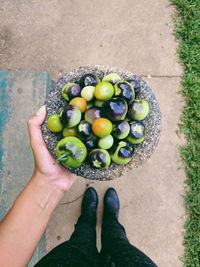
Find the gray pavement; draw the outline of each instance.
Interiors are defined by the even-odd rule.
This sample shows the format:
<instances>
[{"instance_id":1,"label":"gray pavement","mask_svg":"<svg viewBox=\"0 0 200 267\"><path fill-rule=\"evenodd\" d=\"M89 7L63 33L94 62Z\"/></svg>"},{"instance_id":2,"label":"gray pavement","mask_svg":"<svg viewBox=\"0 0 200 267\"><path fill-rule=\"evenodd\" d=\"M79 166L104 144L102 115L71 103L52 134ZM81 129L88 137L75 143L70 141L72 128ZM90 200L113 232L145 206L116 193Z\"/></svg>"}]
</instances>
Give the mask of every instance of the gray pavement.
<instances>
[{"instance_id":1,"label":"gray pavement","mask_svg":"<svg viewBox=\"0 0 200 267\"><path fill-rule=\"evenodd\" d=\"M177 93L180 89L180 82L181 68L177 61L176 49L177 45L172 34L173 30L172 16L173 9L167 0L131 0L112 0L108 1L104 0L67 1L53 0L46 1L0 0L0 69L25 70L46 70L56 79L65 72L82 65L100 64L114 66L128 70L143 77L153 90L159 102L162 113L162 134L158 148L151 158L141 167L135 170L113 182L94 182L90 185L95 187L100 195L99 218L97 227L98 235L98 246L100 246L100 226L103 194L107 187L113 186L118 190L121 201L120 221L124 224L130 241L150 256L161 267L178 267L183 266L179 258L183 253L182 241L184 212L183 205L184 180L185 176L179 157L178 147L183 141L177 133L179 119L183 102L181 96ZM81 199L64 205L62 203L73 201L81 195L90 181L79 178L57 208L48 226L46 247L47 251L56 245L68 238L73 230L73 226L79 214Z\"/></svg>"}]
</instances>

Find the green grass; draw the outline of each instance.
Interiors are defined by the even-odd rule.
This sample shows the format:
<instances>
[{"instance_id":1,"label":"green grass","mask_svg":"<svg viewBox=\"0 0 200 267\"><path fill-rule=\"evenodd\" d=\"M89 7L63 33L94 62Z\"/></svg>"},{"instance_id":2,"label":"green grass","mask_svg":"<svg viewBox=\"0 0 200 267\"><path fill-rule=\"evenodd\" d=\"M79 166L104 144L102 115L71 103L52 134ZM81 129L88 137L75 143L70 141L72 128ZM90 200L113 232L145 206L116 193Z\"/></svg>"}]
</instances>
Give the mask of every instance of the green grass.
<instances>
[{"instance_id":1,"label":"green grass","mask_svg":"<svg viewBox=\"0 0 200 267\"><path fill-rule=\"evenodd\" d=\"M176 7L175 22L175 34L179 42L179 46L178 50L180 61L183 65L184 69L182 84L183 88L181 92L185 97L185 105L181 119L183 123L180 130L183 131L187 140L187 144L181 148L181 155L184 162L187 177L186 182L185 206L186 210L186 217L184 243L185 247L184 262L185 267L200 267L200 0L171 0L171 3Z\"/></svg>"}]
</instances>

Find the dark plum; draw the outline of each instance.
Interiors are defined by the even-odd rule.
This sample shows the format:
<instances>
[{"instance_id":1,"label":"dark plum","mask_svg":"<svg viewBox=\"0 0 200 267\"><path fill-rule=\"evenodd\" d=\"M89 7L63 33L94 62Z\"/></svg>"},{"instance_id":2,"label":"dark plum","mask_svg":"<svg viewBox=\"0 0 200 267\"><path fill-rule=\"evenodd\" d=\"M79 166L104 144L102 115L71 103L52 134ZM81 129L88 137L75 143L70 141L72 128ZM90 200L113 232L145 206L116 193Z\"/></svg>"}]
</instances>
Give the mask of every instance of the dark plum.
<instances>
[{"instance_id":1,"label":"dark plum","mask_svg":"<svg viewBox=\"0 0 200 267\"><path fill-rule=\"evenodd\" d=\"M128 82L133 86L135 93L135 94L137 97L140 91L140 84L135 80L127 80L127 82Z\"/></svg>"},{"instance_id":2,"label":"dark plum","mask_svg":"<svg viewBox=\"0 0 200 267\"><path fill-rule=\"evenodd\" d=\"M80 85L79 85L75 83L68 83L64 85L62 89L62 95L64 99L69 100L70 100L75 97L80 96L81 89Z\"/></svg>"},{"instance_id":3,"label":"dark plum","mask_svg":"<svg viewBox=\"0 0 200 267\"><path fill-rule=\"evenodd\" d=\"M81 111L75 106L69 105L65 105L63 109L60 114L60 118L61 122L62 123L64 127L71 128L75 126L80 122L81 118Z\"/></svg>"},{"instance_id":4,"label":"dark plum","mask_svg":"<svg viewBox=\"0 0 200 267\"><path fill-rule=\"evenodd\" d=\"M89 155L89 160L92 166L92 167L97 168L105 168L109 167L111 160L109 153L106 150L102 149L95 149L91 151Z\"/></svg>"},{"instance_id":5,"label":"dark plum","mask_svg":"<svg viewBox=\"0 0 200 267\"><path fill-rule=\"evenodd\" d=\"M126 102L123 98L117 97L110 99L104 102L101 109L101 117L103 117L107 118L112 121L115 121L124 120L127 113L128 107Z\"/></svg>"},{"instance_id":6,"label":"dark plum","mask_svg":"<svg viewBox=\"0 0 200 267\"><path fill-rule=\"evenodd\" d=\"M120 143L115 143L111 149L110 150L110 155L113 162L117 164L126 164L130 162L132 158L134 150L132 145L127 142L123 141L118 142Z\"/></svg>"},{"instance_id":7,"label":"dark plum","mask_svg":"<svg viewBox=\"0 0 200 267\"><path fill-rule=\"evenodd\" d=\"M92 134L92 128L91 124L86 121L82 121L78 124L77 128L77 132L80 139L85 140L90 138Z\"/></svg>"},{"instance_id":8,"label":"dark plum","mask_svg":"<svg viewBox=\"0 0 200 267\"><path fill-rule=\"evenodd\" d=\"M82 76L79 82L80 86L83 88L87 86L96 86L100 81L98 77L95 75L90 73L88 74L84 74L86 75Z\"/></svg>"},{"instance_id":9,"label":"dark plum","mask_svg":"<svg viewBox=\"0 0 200 267\"><path fill-rule=\"evenodd\" d=\"M125 120L121 121L120 121L114 124L112 133L114 137L121 140L122 139L126 138L128 135L130 131L130 127L129 123Z\"/></svg>"},{"instance_id":10,"label":"dark plum","mask_svg":"<svg viewBox=\"0 0 200 267\"><path fill-rule=\"evenodd\" d=\"M128 141L133 144L137 144L141 143L144 139L145 126L144 125L142 122L131 122L130 125L130 133L128 137L127 138Z\"/></svg>"},{"instance_id":11,"label":"dark plum","mask_svg":"<svg viewBox=\"0 0 200 267\"><path fill-rule=\"evenodd\" d=\"M126 81L119 81L118 83L114 85L115 91L115 96L118 96L124 98L126 100L127 104L129 104L134 100L135 96L135 94L134 89L132 85Z\"/></svg>"},{"instance_id":12,"label":"dark plum","mask_svg":"<svg viewBox=\"0 0 200 267\"><path fill-rule=\"evenodd\" d=\"M88 150L92 150L98 147L98 138L94 137L96 138L91 137L91 138L87 140L84 142Z\"/></svg>"}]
</instances>

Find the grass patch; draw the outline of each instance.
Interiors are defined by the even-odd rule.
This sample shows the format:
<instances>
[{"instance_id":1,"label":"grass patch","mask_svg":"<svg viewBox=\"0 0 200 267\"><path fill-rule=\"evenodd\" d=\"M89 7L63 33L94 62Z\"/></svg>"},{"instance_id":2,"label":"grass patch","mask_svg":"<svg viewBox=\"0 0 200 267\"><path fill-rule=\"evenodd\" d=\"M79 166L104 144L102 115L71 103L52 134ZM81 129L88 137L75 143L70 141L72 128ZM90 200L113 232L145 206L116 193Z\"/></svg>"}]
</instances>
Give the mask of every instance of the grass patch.
<instances>
[{"instance_id":1,"label":"grass patch","mask_svg":"<svg viewBox=\"0 0 200 267\"><path fill-rule=\"evenodd\" d=\"M180 61L184 67L184 72L182 82L183 88L181 92L186 97L186 102L181 119L183 123L180 130L183 131L187 140L187 144L181 148L181 155L184 162L187 177L186 182L187 187L185 197L186 218L184 242L185 249L184 262L184 267L195 267L200 266L200 0L171 0L171 3L176 7L175 22L175 34L179 42L179 46L178 50Z\"/></svg>"}]
</instances>

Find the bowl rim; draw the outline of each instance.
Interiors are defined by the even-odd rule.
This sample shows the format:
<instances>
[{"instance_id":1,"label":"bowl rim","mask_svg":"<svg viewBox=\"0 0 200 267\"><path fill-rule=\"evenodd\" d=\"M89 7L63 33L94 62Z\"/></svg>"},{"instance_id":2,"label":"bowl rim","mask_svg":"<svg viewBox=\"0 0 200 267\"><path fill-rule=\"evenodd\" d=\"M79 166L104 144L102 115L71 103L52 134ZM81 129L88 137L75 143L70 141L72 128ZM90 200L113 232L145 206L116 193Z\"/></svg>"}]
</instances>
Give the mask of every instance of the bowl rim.
<instances>
[{"instance_id":1,"label":"bowl rim","mask_svg":"<svg viewBox=\"0 0 200 267\"><path fill-rule=\"evenodd\" d=\"M42 127L43 137L48 149L54 158L56 158L55 151L55 143L59 141L59 134L52 133L47 127L47 120L50 115L56 113L60 112L65 102L61 95L60 91L67 82L76 82L83 75L89 73L96 74L100 78L110 73L117 73L125 79L123 80L133 79L139 82L141 89L138 99L146 99L150 105L150 113L143 121L146 130L146 138L144 142L135 146L135 152L131 161L125 165L118 165L113 163L106 169L95 169L90 167L88 163L84 162L80 167L74 169L64 167L69 170L69 171L87 179L104 181L105 180L114 180L141 165L150 157L158 145L161 131L161 114L158 102L153 92L146 82L141 77L136 75L131 72L115 67L96 65L92 66L81 66L71 71L66 73L55 82L54 80L52 89L47 92L45 103L47 111L46 117Z\"/></svg>"}]
</instances>

